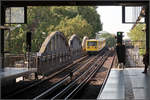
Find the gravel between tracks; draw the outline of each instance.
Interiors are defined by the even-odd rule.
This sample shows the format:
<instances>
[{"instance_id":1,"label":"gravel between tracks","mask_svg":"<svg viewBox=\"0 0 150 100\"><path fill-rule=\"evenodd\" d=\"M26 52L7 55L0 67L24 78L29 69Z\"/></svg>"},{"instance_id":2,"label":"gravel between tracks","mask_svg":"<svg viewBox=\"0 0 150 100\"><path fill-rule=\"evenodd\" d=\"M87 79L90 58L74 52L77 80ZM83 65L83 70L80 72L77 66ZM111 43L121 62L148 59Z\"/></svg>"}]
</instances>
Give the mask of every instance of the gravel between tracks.
<instances>
[{"instance_id":1,"label":"gravel between tracks","mask_svg":"<svg viewBox=\"0 0 150 100\"><path fill-rule=\"evenodd\" d=\"M96 99L98 95L102 84L108 72L108 70L111 66L111 64L113 60L113 55L112 57L110 56L106 61L103 66L101 69L100 67L100 69L96 74L95 76L94 74L94 76L90 81L83 89L78 95L73 98L78 99Z\"/></svg>"}]
</instances>

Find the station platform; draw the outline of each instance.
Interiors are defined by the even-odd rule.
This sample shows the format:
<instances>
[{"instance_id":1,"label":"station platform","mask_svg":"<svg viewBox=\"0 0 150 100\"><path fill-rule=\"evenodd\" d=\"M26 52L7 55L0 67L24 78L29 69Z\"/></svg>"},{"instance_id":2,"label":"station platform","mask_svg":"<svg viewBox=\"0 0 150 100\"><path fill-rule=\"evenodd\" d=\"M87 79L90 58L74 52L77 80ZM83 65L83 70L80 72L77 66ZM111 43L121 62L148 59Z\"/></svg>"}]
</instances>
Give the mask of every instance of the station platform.
<instances>
[{"instance_id":1,"label":"station platform","mask_svg":"<svg viewBox=\"0 0 150 100\"><path fill-rule=\"evenodd\" d=\"M8 80L11 79L9 80L14 79L18 77L24 76L24 75L32 73L37 71L36 68L19 68L5 67L7 68L0 69L0 79L3 80L3 79L6 80L4 79Z\"/></svg>"},{"instance_id":2,"label":"station platform","mask_svg":"<svg viewBox=\"0 0 150 100\"><path fill-rule=\"evenodd\" d=\"M126 68L121 70L117 69L113 69L111 70L105 85L103 89L99 94L97 98L98 99L124 99L128 100L137 99L149 100L150 98L150 72L149 70L147 74L142 73L144 69L145 68Z\"/></svg>"}]
</instances>

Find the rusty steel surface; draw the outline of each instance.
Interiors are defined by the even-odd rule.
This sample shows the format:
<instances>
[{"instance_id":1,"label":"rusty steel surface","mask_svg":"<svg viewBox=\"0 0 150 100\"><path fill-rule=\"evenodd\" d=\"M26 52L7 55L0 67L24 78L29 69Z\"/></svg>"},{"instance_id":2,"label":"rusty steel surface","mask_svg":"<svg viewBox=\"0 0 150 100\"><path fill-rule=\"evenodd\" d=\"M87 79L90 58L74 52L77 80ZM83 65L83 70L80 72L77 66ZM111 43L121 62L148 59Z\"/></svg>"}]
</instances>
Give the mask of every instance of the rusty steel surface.
<instances>
[{"instance_id":1,"label":"rusty steel surface","mask_svg":"<svg viewBox=\"0 0 150 100\"><path fill-rule=\"evenodd\" d=\"M82 56L83 50L82 49L81 42L79 38L76 34L73 34L70 38L68 43L71 51L71 55L72 59L76 59Z\"/></svg>"},{"instance_id":2,"label":"rusty steel surface","mask_svg":"<svg viewBox=\"0 0 150 100\"><path fill-rule=\"evenodd\" d=\"M88 40L88 37L86 36L84 36L82 40L82 48L84 52L86 48L86 40Z\"/></svg>"},{"instance_id":3,"label":"rusty steel surface","mask_svg":"<svg viewBox=\"0 0 150 100\"><path fill-rule=\"evenodd\" d=\"M37 61L38 73L44 74L58 69L72 62L70 55L70 49L66 38L63 33L57 31L55 32L50 33L49 37L48 35L47 37L43 43L39 52L38 53L37 57L38 57Z\"/></svg>"},{"instance_id":4,"label":"rusty steel surface","mask_svg":"<svg viewBox=\"0 0 150 100\"><path fill-rule=\"evenodd\" d=\"M40 55L44 55L44 54L49 52L53 50L54 49L55 50L59 50L60 48L59 49L60 45L62 45L67 47L66 48L70 49L68 47L67 41L63 33L56 31L57 32L52 32L45 40L42 45L40 51L38 52L42 54ZM51 44L51 42L54 42L55 40L56 45L56 47L54 46L55 44ZM55 38L61 39L61 41L56 40ZM61 44L59 45L60 44L56 44L59 42Z\"/></svg>"}]
</instances>

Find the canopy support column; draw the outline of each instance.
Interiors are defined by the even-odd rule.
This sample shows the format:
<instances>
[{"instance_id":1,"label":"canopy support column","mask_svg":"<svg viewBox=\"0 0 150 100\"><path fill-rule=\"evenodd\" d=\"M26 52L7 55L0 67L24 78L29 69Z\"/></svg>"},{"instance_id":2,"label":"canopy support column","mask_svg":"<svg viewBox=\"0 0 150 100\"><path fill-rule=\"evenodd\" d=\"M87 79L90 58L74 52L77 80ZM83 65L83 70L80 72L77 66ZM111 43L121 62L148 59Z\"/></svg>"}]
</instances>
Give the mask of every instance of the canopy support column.
<instances>
[{"instance_id":1,"label":"canopy support column","mask_svg":"<svg viewBox=\"0 0 150 100\"><path fill-rule=\"evenodd\" d=\"M149 36L150 28L149 28L149 22L150 21L149 18L150 16L149 15L150 15L149 4L146 6L146 10L145 10L145 22L146 22L146 51L150 52L150 49L149 48L150 46L149 45L150 45L149 40L150 39L150 35ZM149 58L150 58L150 55L149 55ZM149 60L150 60L150 59ZM149 62L150 62L150 61Z\"/></svg>"},{"instance_id":2,"label":"canopy support column","mask_svg":"<svg viewBox=\"0 0 150 100\"><path fill-rule=\"evenodd\" d=\"M4 68L4 29L0 29L0 68ZM5 12L3 4L2 6L2 1L0 1L0 26L4 26Z\"/></svg>"}]
</instances>

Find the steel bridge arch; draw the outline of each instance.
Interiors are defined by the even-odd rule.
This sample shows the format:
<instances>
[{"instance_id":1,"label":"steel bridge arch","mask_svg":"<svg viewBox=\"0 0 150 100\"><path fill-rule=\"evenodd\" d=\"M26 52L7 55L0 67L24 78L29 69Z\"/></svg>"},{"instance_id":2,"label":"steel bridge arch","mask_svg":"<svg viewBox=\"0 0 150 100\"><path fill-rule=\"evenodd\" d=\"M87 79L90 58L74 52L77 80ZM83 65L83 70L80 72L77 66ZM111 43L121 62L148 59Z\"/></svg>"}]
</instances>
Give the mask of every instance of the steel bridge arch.
<instances>
[{"instance_id":1,"label":"steel bridge arch","mask_svg":"<svg viewBox=\"0 0 150 100\"><path fill-rule=\"evenodd\" d=\"M80 38L75 34L73 34L70 38L68 42L71 52L71 56L73 60L77 58L81 57L82 53L82 48Z\"/></svg>"},{"instance_id":2,"label":"steel bridge arch","mask_svg":"<svg viewBox=\"0 0 150 100\"><path fill-rule=\"evenodd\" d=\"M86 50L86 40L90 39L86 36L84 36L82 40L82 48L85 53Z\"/></svg>"},{"instance_id":3,"label":"steel bridge arch","mask_svg":"<svg viewBox=\"0 0 150 100\"><path fill-rule=\"evenodd\" d=\"M43 43L41 47L39 52L37 53L39 54L38 59L39 57L38 62L38 72L44 74L51 73L49 72L54 71L56 70L64 65L71 63L70 50L67 40L62 32L56 31L57 32L53 32L49 35L47 37Z\"/></svg>"}]
</instances>

